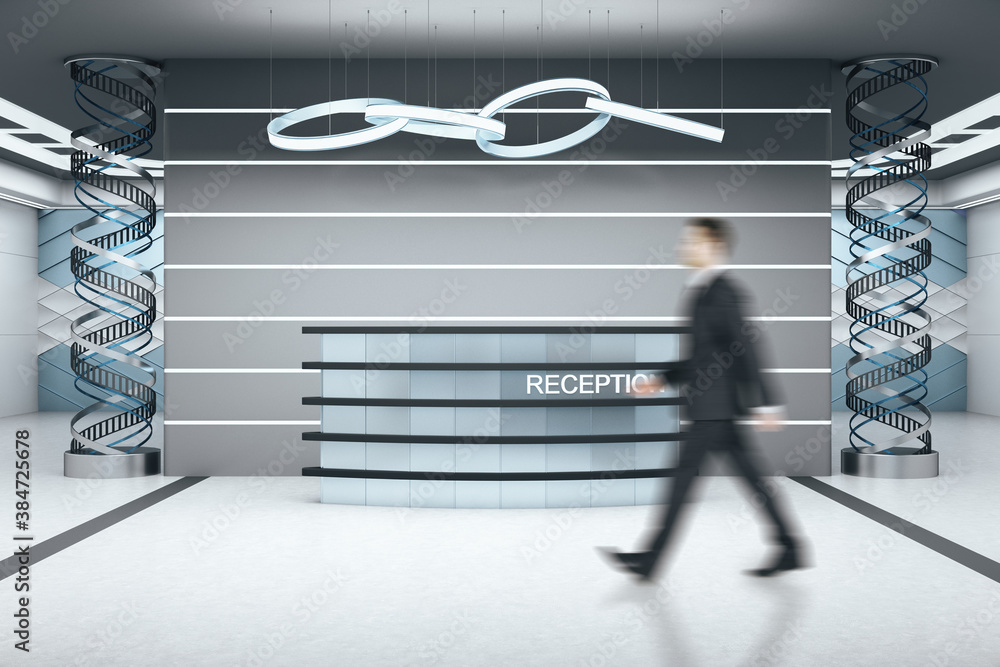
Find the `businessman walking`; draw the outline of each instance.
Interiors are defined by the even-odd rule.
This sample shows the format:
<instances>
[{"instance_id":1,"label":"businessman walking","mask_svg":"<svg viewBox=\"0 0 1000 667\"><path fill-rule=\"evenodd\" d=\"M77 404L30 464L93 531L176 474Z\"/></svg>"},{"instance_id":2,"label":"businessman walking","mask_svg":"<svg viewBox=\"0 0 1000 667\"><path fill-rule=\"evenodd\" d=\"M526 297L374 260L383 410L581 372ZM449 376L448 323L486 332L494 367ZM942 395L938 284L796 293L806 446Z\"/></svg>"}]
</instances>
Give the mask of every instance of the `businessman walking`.
<instances>
[{"instance_id":1,"label":"businessman walking","mask_svg":"<svg viewBox=\"0 0 1000 667\"><path fill-rule=\"evenodd\" d=\"M710 451L728 456L753 493L760 492L763 502L762 509L772 522L772 540L781 548L777 557L766 566L747 572L757 576L768 576L805 566L802 541L793 535L779 498L761 485L760 477L737 427L736 417L752 411L762 431L780 430L783 411L774 389L761 372L754 346L760 332L744 321L741 310L741 293L736 283L722 266L728 259L733 235L727 222L712 218L699 218L687 221L678 244L678 257L693 270L686 284L682 307L690 323L690 339L678 362L671 364L636 390L640 393L659 391L667 384L677 387L682 398L686 398L686 417L691 423L680 446L680 461L667 502L663 507L660 527L653 535L645 551L633 553L604 550L613 563L646 580L651 578L685 505L685 499L697 478L699 466Z\"/></svg>"}]
</instances>

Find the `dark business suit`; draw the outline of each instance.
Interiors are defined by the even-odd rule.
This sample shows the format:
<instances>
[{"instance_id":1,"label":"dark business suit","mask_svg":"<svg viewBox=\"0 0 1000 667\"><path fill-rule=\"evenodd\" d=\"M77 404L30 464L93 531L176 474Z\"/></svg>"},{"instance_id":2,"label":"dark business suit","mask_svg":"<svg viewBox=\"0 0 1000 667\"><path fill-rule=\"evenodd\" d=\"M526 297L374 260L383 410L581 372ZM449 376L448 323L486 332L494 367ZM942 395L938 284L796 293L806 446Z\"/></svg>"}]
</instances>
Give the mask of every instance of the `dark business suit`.
<instances>
[{"instance_id":1,"label":"dark business suit","mask_svg":"<svg viewBox=\"0 0 1000 667\"><path fill-rule=\"evenodd\" d=\"M679 389L687 419L692 422L680 445L680 463L662 515L662 524L649 545L648 569L652 569L667 543L705 455L711 450L728 455L753 492L761 492L764 502L763 507L773 522L775 541L786 546L793 546L787 523L773 497L760 484L760 476L749 455L735 423L736 418L754 407L776 405L779 401L774 389L761 372L754 344L760 334L753 324L742 320L742 293L724 271L711 276L703 287L690 288L685 309L690 322L690 337L681 361L670 364L663 371L664 380Z\"/></svg>"}]
</instances>

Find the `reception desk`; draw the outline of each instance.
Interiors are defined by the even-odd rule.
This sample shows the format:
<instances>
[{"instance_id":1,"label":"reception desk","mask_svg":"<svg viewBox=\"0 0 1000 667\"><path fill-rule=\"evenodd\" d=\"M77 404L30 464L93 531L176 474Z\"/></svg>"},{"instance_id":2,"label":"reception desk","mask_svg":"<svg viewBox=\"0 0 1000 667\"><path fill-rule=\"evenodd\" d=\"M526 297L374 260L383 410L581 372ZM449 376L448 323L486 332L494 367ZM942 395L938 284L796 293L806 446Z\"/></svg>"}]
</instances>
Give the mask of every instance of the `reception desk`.
<instances>
[{"instance_id":1,"label":"reception desk","mask_svg":"<svg viewBox=\"0 0 1000 667\"><path fill-rule=\"evenodd\" d=\"M322 465L303 469L304 475L321 477L321 502L386 506L508 508L632 505L659 502L663 478L671 475L677 453L679 397L670 390L641 398L628 394L628 386L677 356L680 327L416 327L376 328L305 326L302 333L321 337L322 360L303 362L303 368L322 371L322 396L303 397L303 404L321 407L321 431L304 433L303 440L319 442Z\"/></svg>"}]
</instances>

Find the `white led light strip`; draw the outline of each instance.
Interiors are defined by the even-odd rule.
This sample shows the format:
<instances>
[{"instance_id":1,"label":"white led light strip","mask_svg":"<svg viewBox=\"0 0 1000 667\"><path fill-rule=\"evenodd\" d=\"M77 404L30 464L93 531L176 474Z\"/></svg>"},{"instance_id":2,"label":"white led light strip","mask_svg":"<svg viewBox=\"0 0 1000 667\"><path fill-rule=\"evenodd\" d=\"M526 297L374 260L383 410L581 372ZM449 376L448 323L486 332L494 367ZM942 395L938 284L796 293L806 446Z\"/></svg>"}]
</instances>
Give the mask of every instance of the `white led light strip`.
<instances>
[{"instance_id":1,"label":"white led light strip","mask_svg":"<svg viewBox=\"0 0 1000 667\"><path fill-rule=\"evenodd\" d=\"M164 321L206 322L210 321L257 322L294 322L298 321L315 322L459 322L572 322L593 323L592 317L584 316L424 316L419 317L409 316L221 316L163 316ZM833 316L754 316L745 318L750 321L773 322L832 322ZM610 321L621 322L673 322L684 321L688 318L677 316L657 316L615 317L601 317L602 322Z\"/></svg>"},{"instance_id":2,"label":"white led light strip","mask_svg":"<svg viewBox=\"0 0 1000 667\"><path fill-rule=\"evenodd\" d=\"M526 264L342 264L338 265L326 264L163 264L164 270L354 270L651 270L690 270L687 266L679 264ZM733 264L720 266L720 268L741 270L782 269L807 270L831 270L832 264Z\"/></svg>"},{"instance_id":3,"label":"white led light strip","mask_svg":"<svg viewBox=\"0 0 1000 667\"><path fill-rule=\"evenodd\" d=\"M291 108L169 108L163 111L167 114L264 114L275 113L282 114L295 110ZM788 108L725 108L725 114L830 114L832 109ZM504 114L580 114L593 113L588 108L543 108L539 109L525 108L504 110ZM723 111L721 108L693 107L695 108L655 108L648 111L660 113L670 113L707 114L716 115ZM481 108L450 108L443 110L472 114L479 114Z\"/></svg>"},{"instance_id":4,"label":"white led light strip","mask_svg":"<svg viewBox=\"0 0 1000 667\"><path fill-rule=\"evenodd\" d=\"M7 150L53 168L70 172L70 156L57 153L52 148L73 148L70 142L70 130L0 97L0 117L22 126L21 128L0 128L0 148ZM162 177L162 161L139 158L133 161L136 165L146 168L155 177ZM115 167L104 170L107 174L124 177L135 177L133 171ZM17 135L36 134L51 138L52 142L30 142Z\"/></svg>"},{"instance_id":5,"label":"white led light strip","mask_svg":"<svg viewBox=\"0 0 1000 667\"><path fill-rule=\"evenodd\" d=\"M570 212L548 212L528 213L515 211L511 212L485 212L481 211L469 212L420 212L408 211L386 212L359 211L347 212L263 212L259 211L237 212L228 211L216 212L193 211L191 212L165 212L163 216L171 218L369 218L457 218L470 217L499 218L518 217L531 219L538 218L678 218L705 217L752 218L831 218L830 212L724 212L720 213L708 212L596 212L592 211Z\"/></svg>"},{"instance_id":6,"label":"white led light strip","mask_svg":"<svg viewBox=\"0 0 1000 667\"><path fill-rule=\"evenodd\" d=\"M932 124L930 133L925 142L932 145L949 136L966 134L972 137L964 141L948 144L946 148L933 154L930 171L945 166L1000 145L1000 128L992 129L969 129L974 125L978 124L1000 114L1000 92L937 122ZM850 158L832 161L832 177L837 178L846 178L847 170L854 163ZM860 176L872 175L876 172L868 167L855 172ZM901 153L886 155L886 159L908 159ZM892 164L886 161L882 164Z\"/></svg>"}]
</instances>

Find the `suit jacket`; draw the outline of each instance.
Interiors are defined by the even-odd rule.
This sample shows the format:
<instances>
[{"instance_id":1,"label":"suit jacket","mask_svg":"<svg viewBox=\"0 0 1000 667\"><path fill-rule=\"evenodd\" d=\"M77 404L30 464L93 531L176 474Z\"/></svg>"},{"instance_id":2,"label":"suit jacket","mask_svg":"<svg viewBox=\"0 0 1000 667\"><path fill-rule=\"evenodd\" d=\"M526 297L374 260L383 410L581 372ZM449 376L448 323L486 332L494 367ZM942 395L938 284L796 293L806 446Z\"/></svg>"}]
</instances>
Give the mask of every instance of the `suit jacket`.
<instances>
[{"instance_id":1,"label":"suit jacket","mask_svg":"<svg viewBox=\"0 0 1000 667\"><path fill-rule=\"evenodd\" d=\"M732 279L723 271L718 274L689 299L687 306L690 325L690 353L678 362L668 363L663 372L666 382L678 387L690 420L710 420L733 419L754 407L780 404L780 398L761 372L755 344L763 334L760 327L743 319L742 310L743 295Z\"/></svg>"}]
</instances>

